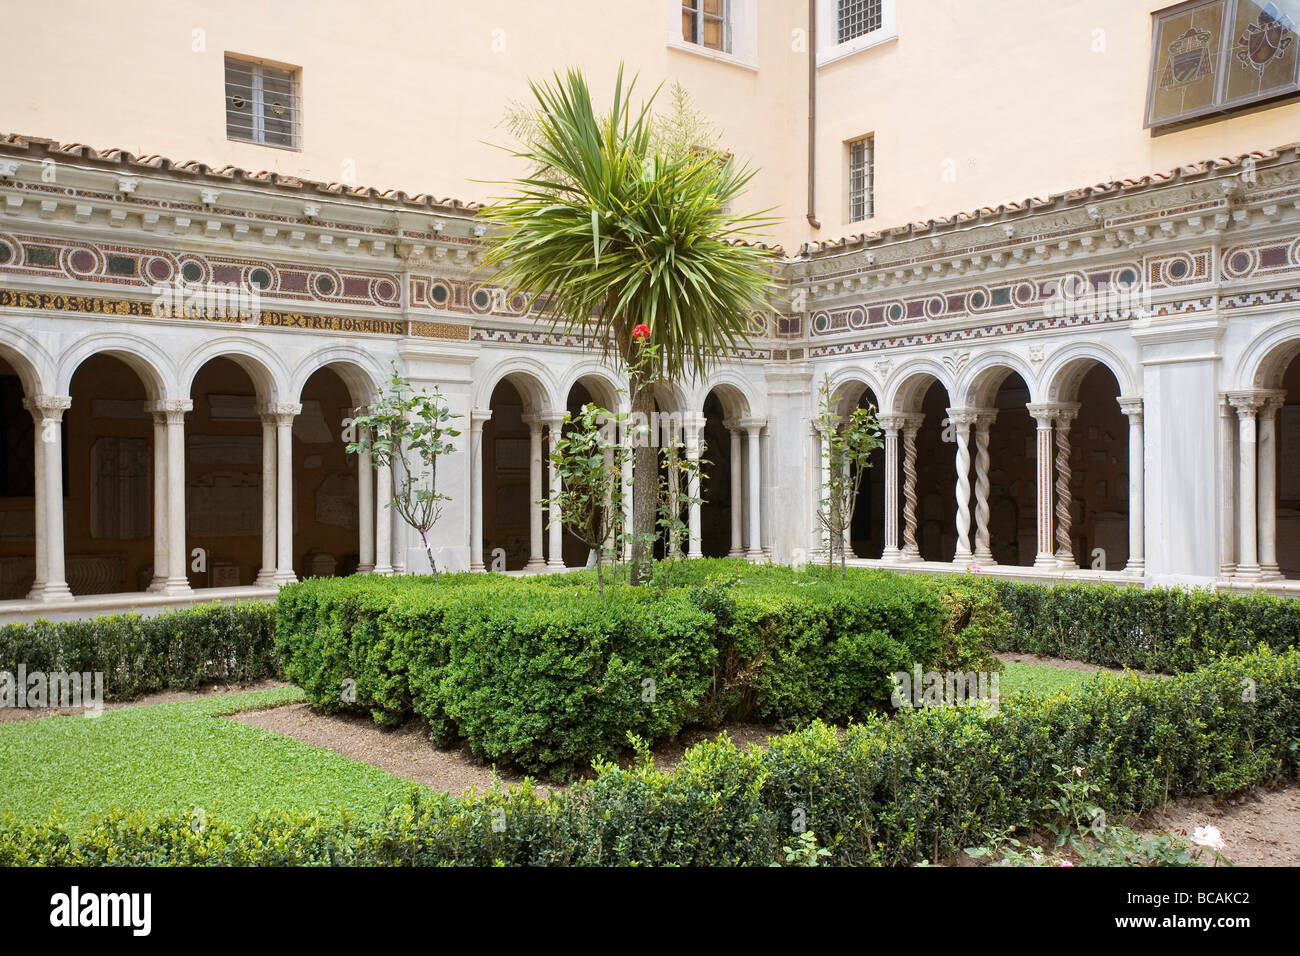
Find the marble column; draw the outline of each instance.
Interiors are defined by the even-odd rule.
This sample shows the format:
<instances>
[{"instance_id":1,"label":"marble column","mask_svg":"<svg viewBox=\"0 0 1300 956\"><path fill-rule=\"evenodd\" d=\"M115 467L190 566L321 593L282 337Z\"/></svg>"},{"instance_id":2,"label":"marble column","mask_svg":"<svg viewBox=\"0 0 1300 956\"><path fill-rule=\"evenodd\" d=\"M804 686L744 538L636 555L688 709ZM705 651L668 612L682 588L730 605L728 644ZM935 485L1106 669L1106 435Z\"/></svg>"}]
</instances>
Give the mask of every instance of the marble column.
<instances>
[{"instance_id":1,"label":"marble column","mask_svg":"<svg viewBox=\"0 0 1300 956\"><path fill-rule=\"evenodd\" d=\"M73 598L65 578L64 510L61 421L64 413L72 405L70 396L37 395L23 400L23 405L33 417L36 452L35 498L36 518L36 576L28 600L47 602L69 601Z\"/></svg>"},{"instance_id":2,"label":"marble column","mask_svg":"<svg viewBox=\"0 0 1300 956\"><path fill-rule=\"evenodd\" d=\"M741 427L745 429L747 441L748 483L748 496L746 511L749 518L749 529L746 557L752 561L760 561L764 557L761 540L761 434L767 420L756 418L745 418L740 421Z\"/></svg>"},{"instance_id":3,"label":"marble column","mask_svg":"<svg viewBox=\"0 0 1300 956\"><path fill-rule=\"evenodd\" d=\"M1264 393L1253 391L1229 393L1229 400L1237 412L1238 426L1239 473L1238 482L1238 557L1235 578L1244 581L1257 581L1261 576L1258 555L1257 475L1258 462L1257 414L1265 400Z\"/></svg>"},{"instance_id":4,"label":"marble column","mask_svg":"<svg viewBox=\"0 0 1300 956\"><path fill-rule=\"evenodd\" d=\"M275 413L268 405L261 410L262 436L261 442L262 462L261 484L262 502L261 526L262 542L261 566L255 581L256 585L269 587L276 584L277 540L276 516L277 498L277 422ZM364 556L364 536L362 546Z\"/></svg>"},{"instance_id":5,"label":"marble column","mask_svg":"<svg viewBox=\"0 0 1300 956\"><path fill-rule=\"evenodd\" d=\"M740 557L744 555L743 534L743 500L744 496L742 434L741 429L733 422L729 421L725 423L729 432L730 442L730 548L727 556Z\"/></svg>"},{"instance_id":6,"label":"marble column","mask_svg":"<svg viewBox=\"0 0 1300 956\"><path fill-rule=\"evenodd\" d=\"M818 513L821 517L818 519L819 547L823 552L830 553L831 547L830 532L823 518L830 518L831 496L830 463L830 444L824 426L818 422L814 427L818 445L818 478L817 491Z\"/></svg>"},{"instance_id":7,"label":"marble column","mask_svg":"<svg viewBox=\"0 0 1300 956\"><path fill-rule=\"evenodd\" d=\"M1117 400L1123 413L1129 420L1129 516L1129 555L1125 570L1128 573L1140 576L1145 572L1144 546L1145 502L1144 498L1145 472L1143 417L1143 398L1121 396Z\"/></svg>"},{"instance_id":8,"label":"marble column","mask_svg":"<svg viewBox=\"0 0 1300 956\"><path fill-rule=\"evenodd\" d=\"M692 558L702 558L701 495L701 482L699 472L701 453L702 434L705 423L704 417L696 414L688 414L685 421L685 451L687 459L695 466L687 484L687 495L691 500L688 509L688 534L687 557Z\"/></svg>"},{"instance_id":9,"label":"marble column","mask_svg":"<svg viewBox=\"0 0 1300 956\"><path fill-rule=\"evenodd\" d=\"M1219 465L1221 481L1220 494L1220 505L1219 576L1230 577L1236 572L1236 504L1237 452L1236 440L1238 429L1237 418L1234 407L1225 395L1219 405L1220 417L1220 452Z\"/></svg>"},{"instance_id":10,"label":"marble column","mask_svg":"<svg viewBox=\"0 0 1300 956\"><path fill-rule=\"evenodd\" d=\"M194 408L192 400L187 398L156 403L154 407L163 409L166 418L168 470L167 482L168 574L165 586L161 590L168 594L188 594L191 590L188 577L189 557L186 535L186 480L185 415Z\"/></svg>"},{"instance_id":11,"label":"marble column","mask_svg":"<svg viewBox=\"0 0 1300 956\"><path fill-rule=\"evenodd\" d=\"M621 465L621 481L623 494L622 505L623 509L622 524L624 537L622 550L624 561L630 562L632 555L633 513L633 485L634 479L633 462L635 439L628 424L631 409L624 405L620 409L621 432L620 441L624 448L624 452Z\"/></svg>"},{"instance_id":12,"label":"marble column","mask_svg":"<svg viewBox=\"0 0 1300 956\"><path fill-rule=\"evenodd\" d=\"M471 513L470 571L484 571L483 512L483 429L486 422L490 420L492 413L490 409L472 409L470 417Z\"/></svg>"},{"instance_id":13,"label":"marble column","mask_svg":"<svg viewBox=\"0 0 1300 956\"><path fill-rule=\"evenodd\" d=\"M374 479L375 537L375 566L372 573L382 576L392 576L395 572L393 557L394 526L396 521L396 511L392 507L394 475L394 465L390 463L376 466Z\"/></svg>"},{"instance_id":14,"label":"marble column","mask_svg":"<svg viewBox=\"0 0 1300 956\"><path fill-rule=\"evenodd\" d=\"M904 542L900 560L906 562L917 562L921 560L917 538L917 491L916 438L924 419L924 413L911 413L903 416L902 436L903 440L903 536Z\"/></svg>"},{"instance_id":15,"label":"marble column","mask_svg":"<svg viewBox=\"0 0 1300 956\"><path fill-rule=\"evenodd\" d=\"M1071 486L1072 472L1070 458L1069 430L1072 422L1077 416L1080 406L1076 403L1067 403L1058 407L1055 423L1055 454L1056 473L1055 496L1056 538L1057 548L1055 554L1059 567L1074 569L1078 567L1073 551L1071 527L1072 523L1072 493Z\"/></svg>"},{"instance_id":16,"label":"marble column","mask_svg":"<svg viewBox=\"0 0 1300 956\"><path fill-rule=\"evenodd\" d=\"M361 574L373 573L375 563L376 522L377 518L374 495L374 468L370 453L357 454L358 481L359 561L357 571Z\"/></svg>"},{"instance_id":17,"label":"marble column","mask_svg":"<svg viewBox=\"0 0 1300 956\"><path fill-rule=\"evenodd\" d=\"M971 523L971 492L970 475L971 463L970 446L971 428L977 417L974 409L958 408L947 408L946 412L954 429L956 477L956 547L953 563L960 566L968 566L974 562L970 533Z\"/></svg>"},{"instance_id":18,"label":"marble column","mask_svg":"<svg viewBox=\"0 0 1300 956\"><path fill-rule=\"evenodd\" d=\"M277 552L275 581L280 585L298 580L293 568L293 487L294 482L292 436L293 420L301 413L302 405L297 403L278 403L270 407L275 417L277 437L277 472L276 477L277 499Z\"/></svg>"},{"instance_id":19,"label":"marble column","mask_svg":"<svg viewBox=\"0 0 1300 956\"><path fill-rule=\"evenodd\" d=\"M852 559L857 557L853 550L851 542L852 532L852 514L850 513L844 522L843 539L843 551L845 559ZM842 467L843 477L846 482L852 481L851 462L845 461Z\"/></svg>"},{"instance_id":20,"label":"marble column","mask_svg":"<svg viewBox=\"0 0 1300 956\"><path fill-rule=\"evenodd\" d=\"M997 409L980 409L977 413L975 425L975 532L974 561L981 566L992 566L996 564L991 548L989 521L990 517L989 495L990 489L990 430L997 416Z\"/></svg>"},{"instance_id":21,"label":"marble column","mask_svg":"<svg viewBox=\"0 0 1300 956\"><path fill-rule=\"evenodd\" d=\"M530 554L525 570L534 572L544 569L546 565L544 550L544 519L542 506L538 503L543 497L543 423L535 417L527 416L525 420L529 427L530 452L529 491L529 508Z\"/></svg>"},{"instance_id":22,"label":"marble column","mask_svg":"<svg viewBox=\"0 0 1300 956\"><path fill-rule=\"evenodd\" d=\"M1057 561L1054 551L1053 497L1054 459L1053 425L1058 410L1057 406L1049 404L1031 404L1026 407L1036 423L1036 473L1037 493L1036 500L1037 540L1034 567L1056 569Z\"/></svg>"},{"instance_id":23,"label":"marble column","mask_svg":"<svg viewBox=\"0 0 1300 956\"><path fill-rule=\"evenodd\" d=\"M899 534L899 438L904 416L886 415L879 418L884 437L885 502L884 507L884 545L881 560L896 561L901 557Z\"/></svg>"},{"instance_id":24,"label":"marble column","mask_svg":"<svg viewBox=\"0 0 1300 956\"><path fill-rule=\"evenodd\" d=\"M1283 578L1277 556L1276 496L1277 492L1277 425L1278 411L1285 402L1287 393L1276 391L1266 394L1260 411L1258 433L1258 484L1257 503L1260 576L1262 580L1274 580Z\"/></svg>"},{"instance_id":25,"label":"marble column","mask_svg":"<svg viewBox=\"0 0 1300 956\"><path fill-rule=\"evenodd\" d=\"M562 487L562 478L552 462L550 466L550 504L548 520L549 540L549 555L546 567L562 571L565 567L563 556L563 536L562 513L559 497ZM549 448L553 449L556 440L562 435L563 415L552 415L546 419L549 436Z\"/></svg>"},{"instance_id":26,"label":"marble column","mask_svg":"<svg viewBox=\"0 0 1300 956\"><path fill-rule=\"evenodd\" d=\"M165 413L157 409L157 403L149 402L145 409L153 415L153 484L152 493L153 515L153 575L147 590L151 592L165 591L169 570L168 518L167 441L167 427Z\"/></svg>"}]
</instances>

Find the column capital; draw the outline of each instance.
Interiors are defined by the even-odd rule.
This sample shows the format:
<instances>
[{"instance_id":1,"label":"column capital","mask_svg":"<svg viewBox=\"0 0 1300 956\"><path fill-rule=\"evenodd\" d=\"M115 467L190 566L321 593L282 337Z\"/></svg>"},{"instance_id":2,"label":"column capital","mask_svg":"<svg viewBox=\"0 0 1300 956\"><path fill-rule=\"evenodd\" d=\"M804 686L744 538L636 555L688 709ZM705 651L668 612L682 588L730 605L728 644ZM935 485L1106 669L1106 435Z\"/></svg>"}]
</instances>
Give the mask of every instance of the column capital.
<instances>
[{"instance_id":1,"label":"column capital","mask_svg":"<svg viewBox=\"0 0 1300 956\"><path fill-rule=\"evenodd\" d=\"M896 433L902 429L906 423L907 416L899 413L891 413L878 416L877 420L882 429L889 433Z\"/></svg>"},{"instance_id":2,"label":"column capital","mask_svg":"<svg viewBox=\"0 0 1300 956\"><path fill-rule=\"evenodd\" d=\"M767 425L767 419L758 417L744 417L739 419L738 423L742 429L749 433L761 432Z\"/></svg>"},{"instance_id":3,"label":"column capital","mask_svg":"<svg viewBox=\"0 0 1300 956\"><path fill-rule=\"evenodd\" d=\"M999 410L995 408L976 408L976 427L983 429L988 429L996 420Z\"/></svg>"},{"instance_id":4,"label":"column capital","mask_svg":"<svg viewBox=\"0 0 1300 956\"><path fill-rule=\"evenodd\" d=\"M34 418L51 418L56 421L60 420L64 411L68 410L71 406L71 396L39 394L22 398L22 406L32 414Z\"/></svg>"},{"instance_id":5,"label":"column capital","mask_svg":"<svg viewBox=\"0 0 1300 956\"><path fill-rule=\"evenodd\" d=\"M1064 424L1072 422L1077 415L1081 407L1080 403L1047 402L1043 403L1030 403L1025 406L1031 416L1038 422L1040 427L1058 421Z\"/></svg>"},{"instance_id":6,"label":"column capital","mask_svg":"<svg viewBox=\"0 0 1300 956\"><path fill-rule=\"evenodd\" d=\"M267 403L262 405L259 410L264 423L274 423L278 425L291 425L294 419L302 410L302 405L298 403Z\"/></svg>"},{"instance_id":7,"label":"column capital","mask_svg":"<svg viewBox=\"0 0 1300 956\"><path fill-rule=\"evenodd\" d=\"M1254 414L1268 402L1270 398L1278 393L1274 390L1258 389L1233 390L1224 393L1228 403L1237 410L1239 417L1246 417Z\"/></svg>"},{"instance_id":8,"label":"column capital","mask_svg":"<svg viewBox=\"0 0 1300 956\"><path fill-rule=\"evenodd\" d=\"M470 418L471 428L475 430L481 430L484 424L492 418L492 410L489 408L473 408L470 413Z\"/></svg>"},{"instance_id":9,"label":"column capital","mask_svg":"<svg viewBox=\"0 0 1300 956\"><path fill-rule=\"evenodd\" d=\"M1120 395L1116 400L1123 414L1130 419L1130 423L1137 423L1142 421L1144 412L1144 402L1142 396L1124 396Z\"/></svg>"},{"instance_id":10,"label":"column capital","mask_svg":"<svg viewBox=\"0 0 1300 956\"><path fill-rule=\"evenodd\" d=\"M188 398L169 399L150 401L145 404L145 411L161 416L165 416L188 413L193 410L193 400Z\"/></svg>"},{"instance_id":11,"label":"column capital","mask_svg":"<svg viewBox=\"0 0 1300 956\"><path fill-rule=\"evenodd\" d=\"M944 409L952 425L969 426L976 422L978 415L978 410L974 408L961 407Z\"/></svg>"}]
</instances>

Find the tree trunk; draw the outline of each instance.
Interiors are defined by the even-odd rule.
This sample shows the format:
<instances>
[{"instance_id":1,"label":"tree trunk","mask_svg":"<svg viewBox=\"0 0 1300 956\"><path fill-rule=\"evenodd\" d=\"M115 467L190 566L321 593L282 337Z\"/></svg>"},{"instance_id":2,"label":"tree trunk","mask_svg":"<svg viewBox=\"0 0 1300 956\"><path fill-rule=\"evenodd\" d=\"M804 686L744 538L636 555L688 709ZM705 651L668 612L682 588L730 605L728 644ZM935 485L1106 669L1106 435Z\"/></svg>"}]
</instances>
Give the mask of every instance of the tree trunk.
<instances>
[{"instance_id":1,"label":"tree trunk","mask_svg":"<svg viewBox=\"0 0 1300 956\"><path fill-rule=\"evenodd\" d=\"M658 496L658 474L657 437L654 433L654 404L653 385L642 381L640 376L634 376L630 382L632 392L631 407L634 425L643 423L651 428L647 434L638 436L633 458L632 517L633 542L630 581L634 586L646 583L652 575L653 546L651 537L656 531Z\"/></svg>"}]
</instances>

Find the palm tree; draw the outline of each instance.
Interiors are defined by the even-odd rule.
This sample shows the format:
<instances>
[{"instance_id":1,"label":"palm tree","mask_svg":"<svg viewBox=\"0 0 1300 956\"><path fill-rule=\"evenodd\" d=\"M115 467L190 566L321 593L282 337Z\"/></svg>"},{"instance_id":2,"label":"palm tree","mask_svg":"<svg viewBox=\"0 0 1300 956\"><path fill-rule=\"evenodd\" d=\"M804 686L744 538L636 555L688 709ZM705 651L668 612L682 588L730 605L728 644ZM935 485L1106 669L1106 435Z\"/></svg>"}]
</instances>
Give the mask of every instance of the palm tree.
<instances>
[{"instance_id":1,"label":"palm tree","mask_svg":"<svg viewBox=\"0 0 1300 956\"><path fill-rule=\"evenodd\" d=\"M556 329L591 336L628 368L632 417L651 422L656 381L679 381L704 374L713 363L748 340L751 317L773 289L774 253L753 240L757 229L774 221L761 214L735 214L729 211L756 171L714 150L660 147L651 100L634 109L631 98L635 80L625 88L620 67L609 112L597 115L584 75L574 69L546 84L529 83L537 104L524 143L510 152L528 164L530 173L512 183L515 194L489 206L485 216L503 229L485 260L498 270L493 280L526 296L531 311ZM657 450L643 441L635 450L633 489L633 569L645 569L656 521Z\"/></svg>"}]
</instances>

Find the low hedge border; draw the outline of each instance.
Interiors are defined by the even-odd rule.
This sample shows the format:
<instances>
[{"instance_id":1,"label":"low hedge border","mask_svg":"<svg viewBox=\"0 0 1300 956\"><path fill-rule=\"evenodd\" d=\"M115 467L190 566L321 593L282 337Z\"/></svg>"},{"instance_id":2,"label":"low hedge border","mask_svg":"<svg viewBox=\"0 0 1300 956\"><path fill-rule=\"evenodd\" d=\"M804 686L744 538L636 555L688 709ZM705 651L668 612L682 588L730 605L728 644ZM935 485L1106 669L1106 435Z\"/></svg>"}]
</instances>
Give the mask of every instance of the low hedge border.
<instances>
[{"instance_id":1,"label":"low hedge border","mask_svg":"<svg viewBox=\"0 0 1300 956\"><path fill-rule=\"evenodd\" d=\"M1099 665L1168 673L1186 672L1222 657L1249 653L1262 646L1281 651L1300 645L1300 601L1261 593L1241 594L1205 589L1151 588L1105 584L1068 584L1046 585L990 578L1010 619L1000 649L1074 659Z\"/></svg>"},{"instance_id":2,"label":"low hedge border","mask_svg":"<svg viewBox=\"0 0 1300 956\"><path fill-rule=\"evenodd\" d=\"M16 673L20 664L31 672L104 672L104 695L107 700L128 699L159 690L187 690L213 683L236 683L281 676L274 641L274 609L269 603L245 602L229 605L203 605L146 617L134 613L101 616L91 619L53 622L46 620L0 626L0 671Z\"/></svg>"},{"instance_id":3,"label":"low hedge border","mask_svg":"<svg viewBox=\"0 0 1300 956\"><path fill-rule=\"evenodd\" d=\"M413 795L374 824L347 817L269 813L244 822L213 818L197 833L188 813L155 816L117 811L78 828L56 819L41 825L0 824L0 865L680 865L768 865L783 858L781 847L795 841L795 822L805 822L836 864L903 865L939 860L1008 831L1045 822L1043 808L1054 795L1058 767L1075 768L1100 787L1096 800L1113 815L1140 811L1181 796L1232 791L1268 780L1300 775L1300 651L1276 655L1267 648L1165 680L1101 674L1076 691L1012 700L991 716L952 706L866 720L841 733L820 723L771 741L770 749L739 750L726 740L694 746L671 775L643 763L626 770L607 764L565 793L540 794L531 784L463 798Z\"/></svg>"}]
</instances>

